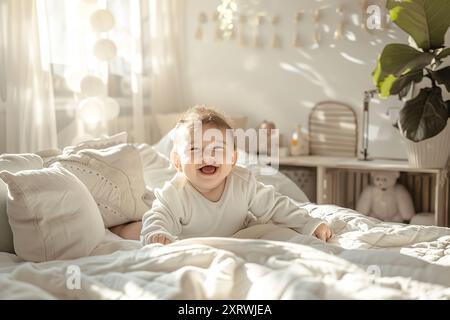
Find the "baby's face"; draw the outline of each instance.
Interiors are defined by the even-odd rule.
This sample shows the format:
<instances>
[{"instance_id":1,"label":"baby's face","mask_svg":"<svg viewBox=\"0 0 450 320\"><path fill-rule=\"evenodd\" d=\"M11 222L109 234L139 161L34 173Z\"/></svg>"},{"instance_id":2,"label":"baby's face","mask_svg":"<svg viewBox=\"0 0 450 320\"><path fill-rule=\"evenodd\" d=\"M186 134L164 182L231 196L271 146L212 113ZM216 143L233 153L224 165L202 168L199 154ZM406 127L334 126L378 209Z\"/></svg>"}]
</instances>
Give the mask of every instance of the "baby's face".
<instances>
[{"instance_id":1,"label":"baby's face","mask_svg":"<svg viewBox=\"0 0 450 320\"><path fill-rule=\"evenodd\" d=\"M182 172L193 185L201 192L207 192L219 186L226 178L230 173L236 162L237 155L234 149L234 142L232 133L224 129L220 129L210 125L205 125L201 131L201 136L192 132L183 136L177 144L176 151L176 159L174 164L178 171Z\"/></svg>"}]
</instances>

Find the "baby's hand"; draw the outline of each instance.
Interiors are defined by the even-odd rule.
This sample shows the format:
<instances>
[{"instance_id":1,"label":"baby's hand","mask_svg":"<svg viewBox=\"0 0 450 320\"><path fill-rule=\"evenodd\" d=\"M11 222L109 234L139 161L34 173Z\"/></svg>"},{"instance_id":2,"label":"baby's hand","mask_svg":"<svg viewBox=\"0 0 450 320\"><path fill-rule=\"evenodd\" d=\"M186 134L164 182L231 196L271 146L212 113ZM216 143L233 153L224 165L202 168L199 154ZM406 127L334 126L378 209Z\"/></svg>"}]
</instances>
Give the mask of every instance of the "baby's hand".
<instances>
[{"instance_id":1,"label":"baby's hand","mask_svg":"<svg viewBox=\"0 0 450 320\"><path fill-rule=\"evenodd\" d=\"M172 242L172 241L167 238L163 235L162 234L158 234L153 236L150 238L150 243L160 243L164 245L169 244Z\"/></svg>"},{"instance_id":2,"label":"baby's hand","mask_svg":"<svg viewBox=\"0 0 450 320\"><path fill-rule=\"evenodd\" d=\"M331 237L332 235L332 231L330 227L325 223L323 223L319 225L314 232L314 236L315 236L319 239L324 241L328 241Z\"/></svg>"}]
</instances>

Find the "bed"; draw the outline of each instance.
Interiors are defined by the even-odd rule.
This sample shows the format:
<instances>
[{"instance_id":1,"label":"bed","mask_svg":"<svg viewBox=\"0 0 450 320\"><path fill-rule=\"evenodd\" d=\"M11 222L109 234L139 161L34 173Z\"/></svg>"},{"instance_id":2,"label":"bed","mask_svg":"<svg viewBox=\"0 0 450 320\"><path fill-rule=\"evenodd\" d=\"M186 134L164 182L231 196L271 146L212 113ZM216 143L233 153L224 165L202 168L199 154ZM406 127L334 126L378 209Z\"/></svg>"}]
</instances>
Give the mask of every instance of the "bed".
<instances>
[{"instance_id":1,"label":"bed","mask_svg":"<svg viewBox=\"0 0 450 320\"><path fill-rule=\"evenodd\" d=\"M288 195L311 212L313 216L323 218L329 223L335 234L328 244L311 237L299 235L286 241L284 229L274 225L255 226L242 231L233 238L196 238L179 241L169 245L152 244L144 247L137 241L124 240L108 231L100 245L96 247L90 256L69 260L52 261L40 263L25 262L12 253L0 253L0 299L7 299L450 299L450 229L446 228L387 223L363 215L348 209L330 205L319 206L309 202L303 192L285 176L279 174L258 178L266 183L273 184L279 192ZM150 188L159 187L174 174L167 157L170 144L166 138L154 146L140 145L144 168L145 181ZM238 163L257 172L263 164Z\"/></svg>"}]
</instances>

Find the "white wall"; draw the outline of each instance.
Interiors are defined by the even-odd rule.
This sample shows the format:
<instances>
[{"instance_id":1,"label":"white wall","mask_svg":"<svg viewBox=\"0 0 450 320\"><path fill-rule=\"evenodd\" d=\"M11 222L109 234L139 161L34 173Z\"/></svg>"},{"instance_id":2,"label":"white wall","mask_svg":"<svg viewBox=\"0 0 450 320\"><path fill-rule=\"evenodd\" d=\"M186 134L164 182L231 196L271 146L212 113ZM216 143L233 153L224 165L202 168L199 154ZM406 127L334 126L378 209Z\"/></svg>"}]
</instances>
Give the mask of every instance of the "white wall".
<instances>
[{"instance_id":1,"label":"white wall","mask_svg":"<svg viewBox=\"0 0 450 320\"><path fill-rule=\"evenodd\" d=\"M351 23L346 29L354 34L354 41L346 39L335 41L333 35L340 18L335 9L341 3L347 4L351 15L359 19L361 10L357 1L321 0L256 0L237 1L239 12L249 13L278 14L282 18L276 30L283 40L283 49L273 49L267 45L273 32L272 26L266 21L262 29L265 44L262 49L240 47L236 41L214 42L215 25L211 20L211 16L220 1L216 0L186 0L184 85L187 105L202 104L215 105L232 114L243 114L249 116L251 127L266 119L274 120L284 134L291 132L298 123L306 127L309 112L316 103L325 100L336 100L350 104L360 117L364 90L372 89L371 73L375 66L376 57L380 54L384 45L390 42L404 42L408 39L403 32L394 28L389 31L376 31L372 35ZM403 156L403 152L396 143L391 143L393 131L385 113L388 107L395 105L400 106L396 99L372 104L373 115L371 121L374 125L371 136L378 141L371 144L375 149L374 154L386 156ZM314 28L312 11L320 7L324 7L321 23L323 41L320 47L315 49L311 48ZM305 10L305 15L299 26L304 47L300 49L293 48L294 25L293 20L294 14L301 9ZM198 15L202 11L207 13L210 19L204 28L206 40L199 41L194 38ZM246 31L251 37L253 29L247 26Z\"/></svg>"}]
</instances>

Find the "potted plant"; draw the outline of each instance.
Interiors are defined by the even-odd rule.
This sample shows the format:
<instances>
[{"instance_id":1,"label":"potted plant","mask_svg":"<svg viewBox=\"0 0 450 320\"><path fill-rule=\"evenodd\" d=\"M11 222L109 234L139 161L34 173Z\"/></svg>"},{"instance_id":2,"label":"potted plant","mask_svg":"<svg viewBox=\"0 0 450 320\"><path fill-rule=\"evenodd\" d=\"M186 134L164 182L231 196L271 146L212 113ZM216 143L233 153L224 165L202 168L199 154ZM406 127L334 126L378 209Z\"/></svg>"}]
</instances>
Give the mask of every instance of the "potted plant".
<instances>
[{"instance_id":1,"label":"potted plant","mask_svg":"<svg viewBox=\"0 0 450 320\"><path fill-rule=\"evenodd\" d=\"M410 44L387 44L378 59L377 66L373 73L373 80L381 97L388 97L392 95L398 95L400 99L404 99L411 90L413 84L420 85L421 90L406 102L400 112L398 125L401 133L405 137L410 165L415 167L430 168L442 168L446 166L450 153L450 100L445 101L443 91L450 92L450 67L442 67L444 60L450 56L450 49L444 46L446 33L450 26L450 0L387 0L387 7L392 21L410 36Z\"/></svg>"}]
</instances>

